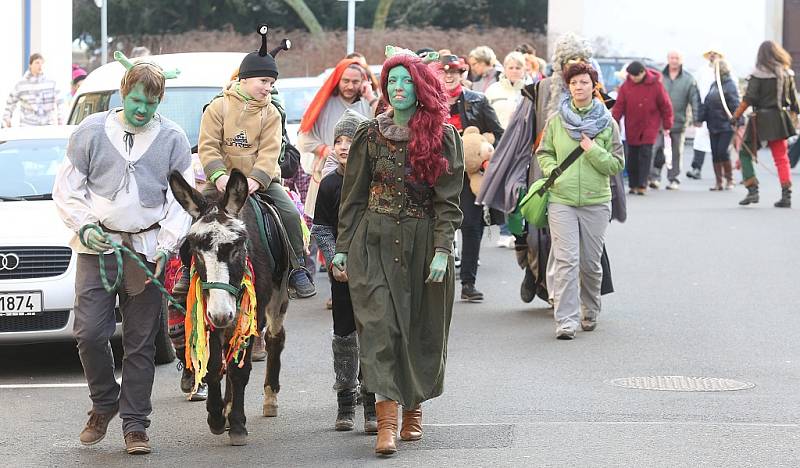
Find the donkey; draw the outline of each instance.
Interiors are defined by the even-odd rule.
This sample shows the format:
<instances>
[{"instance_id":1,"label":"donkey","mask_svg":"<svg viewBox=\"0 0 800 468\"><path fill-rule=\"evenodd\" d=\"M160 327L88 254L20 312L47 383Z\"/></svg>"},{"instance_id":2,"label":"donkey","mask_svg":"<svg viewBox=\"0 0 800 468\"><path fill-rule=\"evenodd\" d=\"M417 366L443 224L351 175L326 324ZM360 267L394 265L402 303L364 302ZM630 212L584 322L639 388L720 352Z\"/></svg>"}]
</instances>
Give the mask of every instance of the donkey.
<instances>
[{"instance_id":1,"label":"donkey","mask_svg":"<svg viewBox=\"0 0 800 468\"><path fill-rule=\"evenodd\" d=\"M189 265L192 259L204 287L206 314L214 329L210 334L209 345L210 354L206 379L208 385L207 420L212 434L223 434L228 422L231 445L245 445L247 441L246 418L244 412L244 395L251 368L251 351L255 337L250 338L242 367L232 364L228 366L224 401L221 394L224 353L238 319L237 294L249 259L253 267L257 308L257 327L259 331L266 329L267 368L264 384L263 415L277 416L277 394L279 390L280 357L285 341L285 331L283 325L288 304L288 288L289 251L279 232L267 246L264 241L269 238L260 233L260 215L248 200L248 185L246 177L239 171L233 169L224 194L206 192L202 194L190 186L177 171L169 176L169 183L176 200L194 219L181 251L184 264Z\"/></svg>"}]
</instances>

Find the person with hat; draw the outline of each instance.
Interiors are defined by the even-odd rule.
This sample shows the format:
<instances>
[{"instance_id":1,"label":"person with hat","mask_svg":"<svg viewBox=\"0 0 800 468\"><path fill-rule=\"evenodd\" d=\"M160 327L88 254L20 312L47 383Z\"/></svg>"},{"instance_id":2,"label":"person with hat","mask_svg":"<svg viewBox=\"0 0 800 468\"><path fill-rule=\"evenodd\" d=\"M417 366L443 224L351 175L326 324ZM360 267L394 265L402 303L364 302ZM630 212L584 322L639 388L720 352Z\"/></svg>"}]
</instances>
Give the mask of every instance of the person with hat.
<instances>
[{"instance_id":1,"label":"person with hat","mask_svg":"<svg viewBox=\"0 0 800 468\"><path fill-rule=\"evenodd\" d=\"M108 237L134 251L157 278L161 277L168 258L175 253L191 225L191 217L176 201L168 184L168 176L176 170L194 187L194 181L189 140L181 127L156 112L164 96L165 80L176 75L150 62L131 63L118 51L115 56L126 68L120 87L123 106L87 116L71 136L65 158L56 176L53 191L53 200L65 225L76 234L70 245L77 254L75 281L74 334L92 402L89 418L79 437L81 445L95 445L105 437L110 420L119 412L127 454L145 454L151 451L147 429L150 425L151 398L155 369L155 343L162 316L162 295L137 263L125 255L120 290L109 292L102 282L103 275L110 281L117 281L117 262ZM109 341L115 330L115 305L118 301L122 318L122 344L124 352L121 384L115 379L113 354Z\"/></svg>"},{"instance_id":2,"label":"person with hat","mask_svg":"<svg viewBox=\"0 0 800 468\"><path fill-rule=\"evenodd\" d=\"M71 96L75 95L80 84L88 75L86 71L82 68L76 64L72 64L72 71L71 88L70 92Z\"/></svg>"},{"instance_id":3,"label":"person with hat","mask_svg":"<svg viewBox=\"0 0 800 468\"><path fill-rule=\"evenodd\" d=\"M262 192L273 201L284 225L293 253L289 287L294 296L305 299L316 294L311 274L305 267L305 248L300 215L281 183L281 171L278 163L282 145L283 122L280 112L271 102L271 92L279 73L274 55L288 47L283 44L268 54L266 38L267 26L261 25L258 30L262 37L262 44L259 50L246 55L239 66L238 79L231 83L220 98L214 100L206 107L201 120L198 149L210 185L208 190L224 192L231 170L237 169L246 174L250 193Z\"/></svg>"},{"instance_id":4,"label":"person with hat","mask_svg":"<svg viewBox=\"0 0 800 468\"><path fill-rule=\"evenodd\" d=\"M362 57L356 56L340 61L312 100L302 118L298 135L298 149L304 154L313 154L313 162L310 167L303 168L312 175L305 203L305 211L308 216L313 217L318 188L324 172L325 163L333 153L333 134L335 126L346 110L350 109L367 117L371 117L378 103L378 98L374 92L364 66L366 62Z\"/></svg>"},{"instance_id":5,"label":"person with hat","mask_svg":"<svg viewBox=\"0 0 800 468\"><path fill-rule=\"evenodd\" d=\"M466 63L458 56L450 54L441 56L439 61L430 64L443 84L448 101L449 112L447 122L452 125L461 133L469 126L477 127L481 134L490 133L494 135L495 144L500 140L504 131L495 111L484 94L463 87L461 80L463 75L468 69ZM481 242L484 229L483 207L475 204L475 195L469 187L469 181L465 173L460 200L460 207L463 213L463 221L460 228L462 236L460 278L462 286L460 299L472 302L482 301L485 295L475 287Z\"/></svg>"},{"instance_id":6,"label":"person with hat","mask_svg":"<svg viewBox=\"0 0 800 468\"><path fill-rule=\"evenodd\" d=\"M314 223L311 230L324 257L328 270L332 299L333 331L332 343L333 363L335 378L334 388L337 392L338 411L334 427L338 431L348 431L353 429L359 374L359 346L353 309L346 273L332 267L338 230L339 210L342 187L350 147L358 125L368 119L348 108L334 128L334 144L333 148L338 164L336 170L324 176L320 184L314 215ZM377 432L374 394L366 391L366 387L362 385L361 389L364 408L364 429L368 434Z\"/></svg>"}]
</instances>

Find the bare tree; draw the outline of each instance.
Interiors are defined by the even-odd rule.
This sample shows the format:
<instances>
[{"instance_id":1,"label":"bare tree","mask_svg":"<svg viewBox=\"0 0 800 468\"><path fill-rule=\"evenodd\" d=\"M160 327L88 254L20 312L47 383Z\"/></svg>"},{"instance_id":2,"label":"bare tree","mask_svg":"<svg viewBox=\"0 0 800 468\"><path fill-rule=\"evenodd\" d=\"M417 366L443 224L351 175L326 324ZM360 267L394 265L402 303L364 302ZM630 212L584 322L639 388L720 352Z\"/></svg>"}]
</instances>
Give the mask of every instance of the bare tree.
<instances>
[{"instance_id":1,"label":"bare tree","mask_svg":"<svg viewBox=\"0 0 800 468\"><path fill-rule=\"evenodd\" d=\"M392 4L394 0L380 0L375 13L374 18L372 29L375 30L385 30L387 18Z\"/></svg>"},{"instance_id":2,"label":"bare tree","mask_svg":"<svg viewBox=\"0 0 800 468\"><path fill-rule=\"evenodd\" d=\"M323 31L322 27L314 14L303 0L283 0L287 5L295 11L314 38L321 38Z\"/></svg>"}]
</instances>

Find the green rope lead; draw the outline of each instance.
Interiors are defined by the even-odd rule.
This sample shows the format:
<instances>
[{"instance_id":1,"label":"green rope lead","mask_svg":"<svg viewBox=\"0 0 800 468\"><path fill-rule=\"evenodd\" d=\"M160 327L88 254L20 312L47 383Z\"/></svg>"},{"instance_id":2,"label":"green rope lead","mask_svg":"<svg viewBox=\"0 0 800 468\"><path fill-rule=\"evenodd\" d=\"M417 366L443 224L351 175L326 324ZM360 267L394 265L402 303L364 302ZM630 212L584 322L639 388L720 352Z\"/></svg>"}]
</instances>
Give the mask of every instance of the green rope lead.
<instances>
[{"instance_id":1,"label":"green rope lead","mask_svg":"<svg viewBox=\"0 0 800 468\"><path fill-rule=\"evenodd\" d=\"M150 270L137 254L125 246L115 241L96 224L87 224L79 230L78 235L81 242L85 247L90 248L86 242L84 234L88 230L93 230L99 233L112 247L117 264L117 275L112 285L107 278L105 264L105 254L98 254L99 261L101 281L105 290L109 293L113 293L117 291L123 280L123 252L134 260L139 267L144 271L146 275L168 301L185 314L186 310L166 289L161 282Z\"/></svg>"}]
</instances>

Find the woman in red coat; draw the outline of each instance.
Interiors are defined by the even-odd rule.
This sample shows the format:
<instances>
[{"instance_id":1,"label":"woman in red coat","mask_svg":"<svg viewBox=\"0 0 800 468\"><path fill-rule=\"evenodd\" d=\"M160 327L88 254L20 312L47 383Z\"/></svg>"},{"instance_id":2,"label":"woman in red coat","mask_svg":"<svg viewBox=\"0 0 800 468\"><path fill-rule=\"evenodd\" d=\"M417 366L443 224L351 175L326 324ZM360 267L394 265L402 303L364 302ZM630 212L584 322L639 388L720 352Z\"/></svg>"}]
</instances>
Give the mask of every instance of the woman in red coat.
<instances>
[{"instance_id":1,"label":"woman in red coat","mask_svg":"<svg viewBox=\"0 0 800 468\"><path fill-rule=\"evenodd\" d=\"M635 61L630 63L626 69L628 76L625 82L620 86L616 102L612 110L612 115L618 122L625 116L625 133L628 146L627 165L630 193L645 194L652 157L654 144L661 128L668 133L673 124L673 113L670 99L661 81L661 74L653 70L647 70L642 63Z\"/></svg>"}]
</instances>

